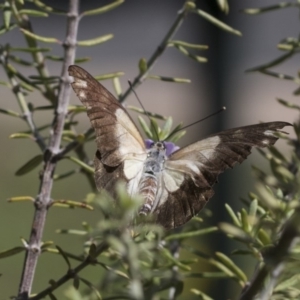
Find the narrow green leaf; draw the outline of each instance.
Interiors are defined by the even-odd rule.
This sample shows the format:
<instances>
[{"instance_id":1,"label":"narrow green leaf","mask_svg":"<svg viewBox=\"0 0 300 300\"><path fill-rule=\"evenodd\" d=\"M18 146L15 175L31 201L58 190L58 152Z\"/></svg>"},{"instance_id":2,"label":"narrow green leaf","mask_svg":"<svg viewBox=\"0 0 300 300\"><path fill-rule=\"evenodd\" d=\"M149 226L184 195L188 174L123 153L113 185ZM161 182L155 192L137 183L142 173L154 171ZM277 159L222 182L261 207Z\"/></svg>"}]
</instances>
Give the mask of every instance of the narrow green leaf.
<instances>
[{"instance_id":1,"label":"narrow green leaf","mask_svg":"<svg viewBox=\"0 0 300 300\"><path fill-rule=\"evenodd\" d=\"M247 211L243 208L241 210L241 214L242 228L243 228L245 232L250 232L251 228L251 227L248 220L248 215Z\"/></svg>"},{"instance_id":2,"label":"narrow green leaf","mask_svg":"<svg viewBox=\"0 0 300 300\"><path fill-rule=\"evenodd\" d=\"M292 276L285 280L281 282L275 287L274 291L276 292L283 291L283 292L287 290L289 288L293 286L298 286L299 288L300 280L300 274L295 274L297 275Z\"/></svg>"},{"instance_id":3,"label":"narrow green leaf","mask_svg":"<svg viewBox=\"0 0 300 300\"><path fill-rule=\"evenodd\" d=\"M126 109L129 109L136 112L147 116L147 115L154 118L161 120L167 120L167 117L163 116L159 114L148 111L145 112L142 108L137 107L128 105L127 107L126 105Z\"/></svg>"},{"instance_id":4,"label":"narrow green leaf","mask_svg":"<svg viewBox=\"0 0 300 300\"><path fill-rule=\"evenodd\" d=\"M286 162L287 162L287 160L285 156L275 147L273 146L268 147L269 150L273 156L274 157L281 161Z\"/></svg>"},{"instance_id":5,"label":"narrow green leaf","mask_svg":"<svg viewBox=\"0 0 300 300\"><path fill-rule=\"evenodd\" d=\"M7 199L8 202L16 202L25 201L29 201L34 202L35 200L33 197L29 196L19 196L17 197L12 197Z\"/></svg>"},{"instance_id":6,"label":"narrow green leaf","mask_svg":"<svg viewBox=\"0 0 300 300\"><path fill-rule=\"evenodd\" d=\"M53 176L53 180L57 181L58 180L66 178L76 173L78 173L78 170L73 170L60 174L56 174Z\"/></svg>"},{"instance_id":7,"label":"narrow green leaf","mask_svg":"<svg viewBox=\"0 0 300 300\"><path fill-rule=\"evenodd\" d=\"M27 138L32 139L30 140L35 140L34 136L32 134L22 133L14 133L16 134L12 134L8 137L11 139Z\"/></svg>"},{"instance_id":8,"label":"narrow green leaf","mask_svg":"<svg viewBox=\"0 0 300 300\"><path fill-rule=\"evenodd\" d=\"M247 277L243 271L227 256L224 254L220 252L216 252L215 254L218 259L228 268L235 274L237 278L238 278L245 284L247 281Z\"/></svg>"},{"instance_id":9,"label":"narrow green leaf","mask_svg":"<svg viewBox=\"0 0 300 300\"><path fill-rule=\"evenodd\" d=\"M279 3L271 6L267 6L262 8L250 8L241 10L241 12L248 14L259 14L271 11L280 9L285 8L292 6L296 6L297 4L298 3L286 2L281 2Z\"/></svg>"},{"instance_id":10,"label":"narrow green leaf","mask_svg":"<svg viewBox=\"0 0 300 300\"><path fill-rule=\"evenodd\" d=\"M144 74L148 69L147 60L145 58L141 58L139 61L138 67L139 67L140 74Z\"/></svg>"},{"instance_id":11,"label":"narrow green leaf","mask_svg":"<svg viewBox=\"0 0 300 300\"><path fill-rule=\"evenodd\" d=\"M241 223L240 221L233 210L230 205L226 203L225 206L225 207L233 222L235 226L240 227L241 227Z\"/></svg>"},{"instance_id":12,"label":"narrow green leaf","mask_svg":"<svg viewBox=\"0 0 300 300\"><path fill-rule=\"evenodd\" d=\"M249 219L249 223L250 221L252 226L256 217L258 205L258 203L257 199L253 199L255 200L252 200L249 208L249 213L248 217Z\"/></svg>"},{"instance_id":13,"label":"narrow green leaf","mask_svg":"<svg viewBox=\"0 0 300 300\"><path fill-rule=\"evenodd\" d=\"M63 234L70 234L83 236L87 235L87 232L82 230L66 229L59 229L55 231L56 233Z\"/></svg>"},{"instance_id":14,"label":"narrow green leaf","mask_svg":"<svg viewBox=\"0 0 300 300\"><path fill-rule=\"evenodd\" d=\"M89 251L89 255L92 259L96 259L97 258L97 254L96 250L97 248L95 244L93 242L90 246Z\"/></svg>"},{"instance_id":15,"label":"narrow green leaf","mask_svg":"<svg viewBox=\"0 0 300 300\"><path fill-rule=\"evenodd\" d=\"M204 300L212 300L214 299L210 297L203 292L197 289L194 288L190 290L192 294L194 294L200 297L199 298L199 299Z\"/></svg>"},{"instance_id":16,"label":"narrow green leaf","mask_svg":"<svg viewBox=\"0 0 300 300\"><path fill-rule=\"evenodd\" d=\"M123 3L125 1L123 0L117 0L107 5L94 9L86 11L81 14L81 16L87 16L96 15L100 14L105 13L117 7Z\"/></svg>"},{"instance_id":17,"label":"narrow green leaf","mask_svg":"<svg viewBox=\"0 0 300 300\"><path fill-rule=\"evenodd\" d=\"M246 72L260 71L265 69L273 67L283 62L293 55L295 52L293 51L291 51L287 53L267 63L250 69L246 70Z\"/></svg>"},{"instance_id":18,"label":"narrow green leaf","mask_svg":"<svg viewBox=\"0 0 300 300\"><path fill-rule=\"evenodd\" d=\"M113 38L113 34L108 34L106 35L92 39L88 40L78 41L77 44L79 46L92 46L100 44L105 42Z\"/></svg>"},{"instance_id":19,"label":"narrow green leaf","mask_svg":"<svg viewBox=\"0 0 300 300\"><path fill-rule=\"evenodd\" d=\"M25 247L21 247L20 246L12 248L11 249L0 252L0 259L15 255L21 252L25 251Z\"/></svg>"},{"instance_id":20,"label":"narrow green leaf","mask_svg":"<svg viewBox=\"0 0 300 300\"><path fill-rule=\"evenodd\" d=\"M40 154L34 157L25 164L19 169L16 171L15 175L17 176L21 176L25 174L26 174L31 171L39 165L40 165L43 160L43 155Z\"/></svg>"},{"instance_id":21,"label":"narrow green leaf","mask_svg":"<svg viewBox=\"0 0 300 300\"><path fill-rule=\"evenodd\" d=\"M172 234L166 237L165 238L166 241L174 240L178 240L183 239L194 237L207 234L218 231L218 227L212 226L214 227L210 227L202 229L189 232L178 233L176 234Z\"/></svg>"},{"instance_id":22,"label":"narrow green leaf","mask_svg":"<svg viewBox=\"0 0 300 300\"><path fill-rule=\"evenodd\" d=\"M36 10L30 9L21 9L19 12L20 15L26 15L34 17L48 17L48 14L47 13Z\"/></svg>"},{"instance_id":23,"label":"narrow green leaf","mask_svg":"<svg viewBox=\"0 0 300 300\"><path fill-rule=\"evenodd\" d=\"M1 109L0 108L0 113L1 113L11 116L21 118L21 115L20 114L16 112L11 110Z\"/></svg>"},{"instance_id":24,"label":"narrow green leaf","mask_svg":"<svg viewBox=\"0 0 300 300\"><path fill-rule=\"evenodd\" d=\"M261 243L265 246L271 245L272 243L272 242L269 235L265 230L261 228L262 229L259 229L258 233L258 237Z\"/></svg>"},{"instance_id":25,"label":"narrow green leaf","mask_svg":"<svg viewBox=\"0 0 300 300\"><path fill-rule=\"evenodd\" d=\"M120 77L124 75L126 73L122 72L114 72L116 73L111 73L100 75L95 76L93 77L97 80L103 80L112 79L116 77Z\"/></svg>"},{"instance_id":26,"label":"narrow green leaf","mask_svg":"<svg viewBox=\"0 0 300 300\"><path fill-rule=\"evenodd\" d=\"M114 77L113 80L113 85L117 95L118 95L119 98L122 94L122 90L119 78L118 77Z\"/></svg>"},{"instance_id":27,"label":"narrow green leaf","mask_svg":"<svg viewBox=\"0 0 300 300\"><path fill-rule=\"evenodd\" d=\"M169 77L154 75L148 75L150 76L146 76L148 77L146 78L155 79L168 82L183 83L189 83L192 81L189 79L181 78Z\"/></svg>"},{"instance_id":28,"label":"narrow green leaf","mask_svg":"<svg viewBox=\"0 0 300 300\"><path fill-rule=\"evenodd\" d=\"M60 206L58 205L62 204L70 208L76 208L74 207L89 209L87 210L91 210L95 209L91 206L83 202L79 202L71 200L64 200L60 199L62 200L54 200L52 203L53 206Z\"/></svg>"},{"instance_id":29,"label":"narrow green leaf","mask_svg":"<svg viewBox=\"0 0 300 300\"><path fill-rule=\"evenodd\" d=\"M17 24L9 24L8 28L7 29L5 25L1 26L0 27L0 35L1 35L17 27Z\"/></svg>"},{"instance_id":30,"label":"narrow green leaf","mask_svg":"<svg viewBox=\"0 0 300 300\"><path fill-rule=\"evenodd\" d=\"M10 25L11 14L12 14L10 5L9 1L5 1L4 4L3 13L3 17L4 25L7 31L9 29Z\"/></svg>"},{"instance_id":31,"label":"narrow green leaf","mask_svg":"<svg viewBox=\"0 0 300 300\"><path fill-rule=\"evenodd\" d=\"M179 261L175 258L173 256L166 248L162 248L161 251L162 254L167 258L175 265L182 270L187 271L191 271L191 267L186 265L185 265Z\"/></svg>"},{"instance_id":32,"label":"narrow green leaf","mask_svg":"<svg viewBox=\"0 0 300 300\"><path fill-rule=\"evenodd\" d=\"M172 117L168 117L161 131L161 138L163 141L166 140L166 139L169 135L172 127L172 123L173 123Z\"/></svg>"},{"instance_id":33,"label":"narrow green leaf","mask_svg":"<svg viewBox=\"0 0 300 300\"><path fill-rule=\"evenodd\" d=\"M140 116L138 116L138 120L144 132L149 139L153 139L153 136L151 131L150 130L150 129L144 119Z\"/></svg>"},{"instance_id":34,"label":"narrow green leaf","mask_svg":"<svg viewBox=\"0 0 300 300\"><path fill-rule=\"evenodd\" d=\"M91 167L75 157L71 156L68 156L64 157L72 161L77 164L82 168L88 172L92 174L94 174L94 168Z\"/></svg>"},{"instance_id":35,"label":"narrow green leaf","mask_svg":"<svg viewBox=\"0 0 300 300\"><path fill-rule=\"evenodd\" d=\"M217 0L217 3L221 11L225 13L226 14L230 13L229 12L229 5L227 0Z\"/></svg>"},{"instance_id":36,"label":"narrow green leaf","mask_svg":"<svg viewBox=\"0 0 300 300\"><path fill-rule=\"evenodd\" d=\"M34 34L31 32L22 28L19 29L27 36L34 39L35 40L47 43L52 43L61 44L61 43L58 39L50 37L45 37L38 35Z\"/></svg>"},{"instance_id":37,"label":"narrow green leaf","mask_svg":"<svg viewBox=\"0 0 300 300\"><path fill-rule=\"evenodd\" d=\"M77 290L78 290L80 285L80 281L78 277L78 276L75 275L73 281L73 287Z\"/></svg>"},{"instance_id":38,"label":"narrow green leaf","mask_svg":"<svg viewBox=\"0 0 300 300\"><path fill-rule=\"evenodd\" d=\"M193 44L178 40L172 40L168 42L168 45L172 46L179 45L177 46L182 46L186 48L201 50L207 50L209 47L206 45Z\"/></svg>"},{"instance_id":39,"label":"narrow green leaf","mask_svg":"<svg viewBox=\"0 0 300 300\"><path fill-rule=\"evenodd\" d=\"M62 256L67 264L69 270L71 269L71 265L67 255L63 250L62 248L57 245L55 246L56 248Z\"/></svg>"},{"instance_id":40,"label":"narrow green leaf","mask_svg":"<svg viewBox=\"0 0 300 300\"><path fill-rule=\"evenodd\" d=\"M229 235L242 242L247 243L253 243L254 241L250 235L245 232L241 229L237 227L230 224L221 222L218 226L220 229L220 230Z\"/></svg>"},{"instance_id":41,"label":"narrow green leaf","mask_svg":"<svg viewBox=\"0 0 300 300\"><path fill-rule=\"evenodd\" d=\"M155 141L156 139L157 141L161 140L160 137L160 129L156 120L155 119L150 117L150 130Z\"/></svg>"},{"instance_id":42,"label":"narrow green leaf","mask_svg":"<svg viewBox=\"0 0 300 300\"><path fill-rule=\"evenodd\" d=\"M207 13L202 10L198 9L194 9L191 11L197 14L213 24L218 27L230 33L240 36L242 36L242 33L239 31L234 29L228 25L222 22L211 15Z\"/></svg>"},{"instance_id":43,"label":"narrow green leaf","mask_svg":"<svg viewBox=\"0 0 300 300\"><path fill-rule=\"evenodd\" d=\"M67 12L63 10L57 9L49 6L42 2L38 0L33 0L33 2L36 6L45 11L56 14L66 14Z\"/></svg>"},{"instance_id":44,"label":"narrow green leaf","mask_svg":"<svg viewBox=\"0 0 300 300\"><path fill-rule=\"evenodd\" d=\"M286 107L294 109L300 110L300 106L294 103L290 102L287 101L279 98L277 98L277 101Z\"/></svg>"},{"instance_id":45,"label":"narrow green leaf","mask_svg":"<svg viewBox=\"0 0 300 300\"><path fill-rule=\"evenodd\" d=\"M191 53L185 48L182 46L178 45L174 46L182 53L187 56L200 63L204 63L208 61L207 58L195 55Z\"/></svg>"},{"instance_id":46,"label":"narrow green leaf","mask_svg":"<svg viewBox=\"0 0 300 300\"><path fill-rule=\"evenodd\" d=\"M97 298L97 299L102 300L102 297L100 293L97 289L92 283L85 279L81 277L79 279L91 289L95 294Z\"/></svg>"},{"instance_id":47,"label":"narrow green leaf","mask_svg":"<svg viewBox=\"0 0 300 300\"><path fill-rule=\"evenodd\" d=\"M168 137L168 141L175 143L183 137L186 133L186 131L184 130L181 131L174 134L172 134Z\"/></svg>"},{"instance_id":48,"label":"narrow green leaf","mask_svg":"<svg viewBox=\"0 0 300 300\"><path fill-rule=\"evenodd\" d=\"M52 49L50 48L23 48L14 47L10 48L10 51L21 52L35 53L38 52L48 52Z\"/></svg>"}]
</instances>

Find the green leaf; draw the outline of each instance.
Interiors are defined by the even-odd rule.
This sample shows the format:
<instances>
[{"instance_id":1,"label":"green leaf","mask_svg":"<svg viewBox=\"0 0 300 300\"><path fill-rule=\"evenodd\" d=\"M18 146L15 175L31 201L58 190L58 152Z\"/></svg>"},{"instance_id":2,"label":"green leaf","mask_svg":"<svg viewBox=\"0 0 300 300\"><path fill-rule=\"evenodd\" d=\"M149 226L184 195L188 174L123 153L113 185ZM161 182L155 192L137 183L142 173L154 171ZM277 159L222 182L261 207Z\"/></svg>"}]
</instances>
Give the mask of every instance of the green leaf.
<instances>
[{"instance_id":1,"label":"green leaf","mask_svg":"<svg viewBox=\"0 0 300 300\"><path fill-rule=\"evenodd\" d=\"M204 63L208 61L207 58L195 55L191 53L185 48L182 46L178 45L174 46L182 53L187 56L200 63Z\"/></svg>"},{"instance_id":2,"label":"green leaf","mask_svg":"<svg viewBox=\"0 0 300 300\"><path fill-rule=\"evenodd\" d=\"M138 113L148 116L161 120L167 120L167 117L163 116L159 114L148 111L145 111L141 108L133 106L128 105L127 107L126 105L126 109L129 109Z\"/></svg>"},{"instance_id":3,"label":"green leaf","mask_svg":"<svg viewBox=\"0 0 300 300\"><path fill-rule=\"evenodd\" d=\"M23 52L33 53L40 52L48 52L52 49L50 48L37 48L33 47L25 48L11 47L13 48L9 48L10 51Z\"/></svg>"},{"instance_id":4,"label":"green leaf","mask_svg":"<svg viewBox=\"0 0 300 300\"><path fill-rule=\"evenodd\" d=\"M214 299L210 297L203 292L197 289L193 288L189 291L191 291L191 293L196 295L199 296L199 299L204 300L212 300Z\"/></svg>"},{"instance_id":5,"label":"green leaf","mask_svg":"<svg viewBox=\"0 0 300 300\"><path fill-rule=\"evenodd\" d=\"M51 7L38 0L33 0L33 2L36 6L45 11L56 14L66 14L67 12L62 10Z\"/></svg>"},{"instance_id":6,"label":"green leaf","mask_svg":"<svg viewBox=\"0 0 300 300\"><path fill-rule=\"evenodd\" d=\"M243 271L227 256L224 254L220 252L216 252L215 254L218 259L229 269L235 274L237 278L241 280L244 284L247 282L247 277Z\"/></svg>"},{"instance_id":7,"label":"green leaf","mask_svg":"<svg viewBox=\"0 0 300 300\"><path fill-rule=\"evenodd\" d=\"M234 29L228 25L217 19L211 15L202 10L198 9L194 9L190 12L193 12L197 14L213 24L218 27L230 33L240 36L242 36L242 33L239 31Z\"/></svg>"},{"instance_id":8,"label":"green leaf","mask_svg":"<svg viewBox=\"0 0 300 300\"><path fill-rule=\"evenodd\" d=\"M48 17L48 14L47 13L36 10L30 9L23 9L19 11L19 14L22 15L26 15L34 17Z\"/></svg>"},{"instance_id":9,"label":"green leaf","mask_svg":"<svg viewBox=\"0 0 300 300\"><path fill-rule=\"evenodd\" d=\"M183 239L194 237L207 234L218 231L218 227L212 226L214 227L203 228L205 229L196 230L188 232L184 232L175 234L172 234L166 237L165 238L166 241L174 240L178 240Z\"/></svg>"},{"instance_id":10,"label":"green leaf","mask_svg":"<svg viewBox=\"0 0 300 300\"><path fill-rule=\"evenodd\" d=\"M153 136L151 131L150 130L150 129L144 119L140 116L138 116L138 120L144 132L149 139L153 139Z\"/></svg>"},{"instance_id":11,"label":"green leaf","mask_svg":"<svg viewBox=\"0 0 300 300\"><path fill-rule=\"evenodd\" d=\"M83 202L81 202L70 200L54 200L52 203L53 206L59 206L61 205L65 207L72 208L78 207L79 208L84 208L89 210L93 210L94 208L91 206Z\"/></svg>"},{"instance_id":12,"label":"green leaf","mask_svg":"<svg viewBox=\"0 0 300 300\"><path fill-rule=\"evenodd\" d=\"M172 123L173 123L172 117L168 117L161 131L161 138L163 141L166 140L166 139L169 135L172 127Z\"/></svg>"},{"instance_id":13,"label":"green leaf","mask_svg":"<svg viewBox=\"0 0 300 300\"><path fill-rule=\"evenodd\" d=\"M1 35L17 27L17 24L9 24L8 28L7 29L5 25L4 25L0 27L0 35Z\"/></svg>"},{"instance_id":14,"label":"green leaf","mask_svg":"<svg viewBox=\"0 0 300 300\"><path fill-rule=\"evenodd\" d=\"M184 130L181 131L174 134L172 134L168 137L168 141L175 143L183 137L186 133L186 131Z\"/></svg>"},{"instance_id":15,"label":"green leaf","mask_svg":"<svg viewBox=\"0 0 300 300\"><path fill-rule=\"evenodd\" d=\"M209 47L206 45L193 44L178 40L172 40L168 42L168 45L171 46L184 46L182 47L187 48L199 50L207 50Z\"/></svg>"},{"instance_id":16,"label":"green leaf","mask_svg":"<svg viewBox=\"0 0 300 300\"><path fill-rule=\"evenodd\" d=\"M116 77L120 77L124 75L126 73L122 72L114 72L116 73L111 73L100 75L95 76L93 77L97 80L103 80L112 79Z\"/></svg>"},{"instance_id":17,"label":"green leaf","mask_svg":"<svg viewBox=\"0 0 300 300\"><path fill-rule=\"evenodd\" d=\"M254 241L250 235L245 232L241 229L228 223L226 223L220 222L218 226L220 230L227 234L244 243L254 243Z\"/></svg>"},{"instance_id":18,"label":"green leaf","mask_svg":"<svg viewBox=\"0 0 300 300\"><path fill-rule=\"evenodd\" d=\"M96 15L100 14L105 13L117 7L123 3L125 1L123 0L117 0L107 5L94 9L86 11L81 14L81 16L87 16Z\"/></svg>"},{"instance_id":19,"label":"green leaf","mask_svg":"<svg viewBox=\"0 0 300 300\"><path fill-rule=\"evenodd\" d=\"M119 98L122 94L122 90L119 78L118 77L114 77L113 80L113 85L117 95L118 95Z\"/></svg>"},{"instance_id":20,"label":"green leaf","mask_svg":"<svg viewBox=\"0 0 300 300\"><path fill-rule=\"evenodd\" d=\"M1 109L0 108L0 113L1 113L11 116L21 118L21 115L20 114L16 112L11 110Z\"/></svg>"},{"instance_id":21,"label":"green leaf","mask_svg":"<svg viewBox=\"0 0 300 300\"><path fill-rule=\"evenodd\" d=\"M15 255L21 252L25 251L25 247L21 247L20 246L12 248L11 249L0 252L0 259Z\"/></svg>"},{"instance_id":22,"label":"green leaf","mask_svg":"<svg viewBox=\"0 0 300 300\"><path fill-rule=\"evenodd\" d=\"M67 255L62 249L62 248L56 245L56 247L59 252L62 256L67 264L69 270L71 269L71 265Z\"/></svg>"},{"instance_id":23,"label":"green leaf","mask_svg":"<svg viewBox=\"0 0 300 300\"><path fill-rule=\"evenodd\" d=\"M139 61L138 67L139 67L140 74L144 74L148 69L147 60L145 58L141 58Z\"/></svg>"},{"instance_id":24,"label":"green leaf","mask_svg":"<svg viewBox=\"0 0 300 300\"><path fill-rule=\"evenodd\" d=\"M249 225L248 215L247 211L243 208L242 207L241 214L242 228L243 228L245 232L250 232L251 228L250 223Z\"/></svg>"},{"instance_id":25,"label":"green leaf","mask_svg":"<svg viewBox=\"0 0 300 300\"><path fill-rule=\"evenodd\" d=\"M279 3L271 6L267 6L262 8L250 8L241 10L241 12L248 14L259 14L271 11L280 9L285 8L292 6L296 6L296 3L290 2L281 2Z\"/></svg>"},{"instance_id":26,"label":"green leaf","mask_svg":"<svg viewBox=\"0 0 300 300\"><path fill-rule=\"evenodd\" d=\"M82 168L88 172L92 174L94 174L94 168L93 168L86 164L82 161L75 157L71 156L68 156L64 157L72 161L77 164Z\"/></svg>"},{"instance_id":27,"label":"green leaf","mask_svg":"<svg viewBox=\"0 0 300 300\"><path fill-rule=\"evenodd\" d=\"M27 36L35 40L47 43L52 43L61 44L61 43L58 39L50 37L45 37L35 34L34 34L30 31L26 30L22 28L19 29Z\"/></svg>"},{"instance_id":28,"label":"green leaf","mask_svg":"<svg viewBox=\"0 0 300 300\"><path fill-rule=\"evenodd\" d=\"M35 156L19 169L16 171L15 175L17 176L21 176L25 174L26 174L31 171L39 165L40 165L43 160L43 156L44 155L40 154L36 156Z\"/></svg>"},{"instance_id":29,"label":"green leaf","mask_svg":"<svg viewBox=\"0 0 300 300\"><path fill-rule=\"evenodd\" d=\"M10 5L9 1L5 1L4 4L3 13L3 17L4 25L7 31L9 29L10 25L11 14L12 14Z\"/></svg>"},{"instance_id":30,"label":"green leaf","mask_svg":"<svg viewBox=\"0 0 300 300\"><path fill-rule=\"evenodd\" d=\"M78 41L77 44L79 46L92 46L100 44L105 42L113 38L113 34L108 34L106 35L92 39L88 40Z\"/></svg>"},{"instance_id":31,"label":"green leaf","mask_svg":"<svg viewBox=\"0 0 300 300\"><path fill-rule=\"evenodd\" d=\"M34 202L35 200L33 197L29 196L19 196L17 197L12 197L7 199L8 202L16 202L25 201L29 201Z\"/></svg>"},{"instance_id":32,"label":"green leaf","mask_svg":"<svg viewBox=\"0 0 300 300\"><path fill-rule=\"evenodd\" d=\"M225 206L225 207L233 222L235 226L240 227L241 227L241 223L240 221L233 210L230 205L226 203Z\"/></svg>"},{"instance_id":33,"label":"green leaf","mask_svg":"<svg viewBox=\"0 0 300 300\"><path fill-rule=\"evenodd\" d=\"M260 71L265 69L273 67L283 62L293 55L295 52L293 51L291 51L287 53L267 63L250 69L246 70L246 72Z\"/></svg>"},{"instance_id":34,"label":"green leaf","mask_svg":"<svg viewBox=\"0 0 300 300\"><path fill-rule=\"evenodd\" d=\"M230 13L229 12L229 5L227 0L217 0L217 3L221 11L225 13L226 14Z\"/></svg>"},{"instance_id":35,"label":"green leaf","mask_svg":"<svg viewBox=\"0 0 300 300\"><path fill-rule=\"evenodd\" d=\"M294 103L290 102L287 101L279 98L277 98L277 101L286 107L294 109L300 110L300 106Z\"/></svg>"},{"instance_id":36,"label":"green leaf","mask_svg":"<svg viewBox=\"0 0 300 300\"><path fill-rule=\"evenodd\" d=\"M35 140L34 136L32 134L22 133L14 133L16 134L12 134L8 137L11 139L24 138L28 138L34 140Z\"/></svg>"},{"instance_id":37,"label":"green leaf","mask_svg":"<svg viewBox=\"0 0 300 300\"><path fill-rule=\"evenodd\" d=\"M148 75L150 76L146 76L148 77L146 78L155 79L168 82L183 83L189 83L192 81L189 79L181 78L169 77L154 75Z\"/></svg>"},{"instance_id":38,"label":"green leaf","mask_svg":"<svg viewBox=\"0 0 300 300\"><path fill-rule=\"evenodd\" d=\"M285 280L281 282L275 287L274 291L277 292L281 291L285 291L289 288L293 286L298 286L299 288L300 280L300 274L295 274L297 275L292 276Z\"/></svg>"}]
</instances>

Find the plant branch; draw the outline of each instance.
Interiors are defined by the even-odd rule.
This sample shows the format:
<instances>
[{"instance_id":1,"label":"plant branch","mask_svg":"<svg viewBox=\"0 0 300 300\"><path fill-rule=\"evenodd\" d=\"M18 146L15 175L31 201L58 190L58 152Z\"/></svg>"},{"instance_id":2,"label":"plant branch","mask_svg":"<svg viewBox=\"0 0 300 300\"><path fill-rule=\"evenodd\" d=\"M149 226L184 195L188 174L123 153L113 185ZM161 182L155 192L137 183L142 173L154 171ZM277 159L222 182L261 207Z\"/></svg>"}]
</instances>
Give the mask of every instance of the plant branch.
<instances>
[{"instance_id":1,"label":"plant branch","mask_svg":"<svg viewBox=\"0 0 300 300\"><path fill-rule=\"evenodd\" d=\"M95 250L93 257L89 256L75 268L70 270L63 276L58 280L54 283L56 284L50 286L33 297L29 299L32 300L37 300L42 299L46 296L50 294L69 280L74 278L76 274L77 274L86 267L90 265L95 263L95 259L104 251L108 248L108 244L106 242L102 242Z\"/></svg>"},{"instance_id":2,"label":"plant branch","mask_svg":"<svg viewBox=\"0 0 300 300\"><path fill-rule=\"evenodd\" d=\"M300 230L300 226L299 222L300 218L300 209L298 208L287 222L287 223L279 240L277 245L265 256L265 264L257 273L253 278L253 280L245 291L241 294L240 300L249 300L253 299L258 294L260 295L256 298L262 300L267 300L272 294L273 290L282 271L285 263L285 260L293 247L296 241L299 236ZM264 288L262 288L264 284L266 279L270 274L270 280L266 284Z\"/></svg>"},{"instance_id":3,"label":"plant branch","mask_svg":"<svg viewBox=\"0 0 300 300\"><path fill-rule=\"evenodd\" d=\"M0 60L6 72L9 79L9 81L12 87L12 91L15 95L18 101L20 107L22 111L22 116L23 118L27 123L34 137L36 142L39 146L43 153L45 151L46 147L45 143L38 130L33 120L32 113L29 109L23 93L17 80L7 66L7 59L6 54L7 54L5 50L3 50L0 56Z\"/></svg>"},{"instance_id":4,"label":"plant branch","mask_svg":"<svg viewBox=\"0 0 300 300\"><path fill-rule=\"evenodd\" d=\"M124 94L120 96L119 100L121 103L125 101L134 88L141 84L146 78L153 67L157 60L163 53L165 51L169 44L169 42L176 33L180 27L182 25L183 21L191 9L190 5L186 3L185 4L182 10L180 10L174 23L169 30L156 50L147 62L147 68L144 72L140 71L140 73L133 81L130 87L126 90Z\"/></svg>"},{"instance_id":5,"label":"plant branch","mask_svg":"<svg viewBox=\"0 0 300 300\"><path fill-rule=\"evenodd\" d=\"M67 17L67 28L66 39L63 45L65 49L63 66L62 70L58 100L58 104L56 110L51 132L50 133L50 139L48 148L45 152L44 161L44 168L41 180L39 193L35 200L35 212L29 241L27 247L26 255L19 290L18 298L23 300L28 299L31 292L33 280L38 259L41 252L41 244L48 208L51 201L51 194L53 182L53 176L55 169L57 160L53 159L59 151L61 142L62 134L70 96L71 88L69 82L69 77L67 72L68 66L74 63L76 46L76 42L79 20L79 0L69 0L69 11Z\"/></svg>"}]
</instances>

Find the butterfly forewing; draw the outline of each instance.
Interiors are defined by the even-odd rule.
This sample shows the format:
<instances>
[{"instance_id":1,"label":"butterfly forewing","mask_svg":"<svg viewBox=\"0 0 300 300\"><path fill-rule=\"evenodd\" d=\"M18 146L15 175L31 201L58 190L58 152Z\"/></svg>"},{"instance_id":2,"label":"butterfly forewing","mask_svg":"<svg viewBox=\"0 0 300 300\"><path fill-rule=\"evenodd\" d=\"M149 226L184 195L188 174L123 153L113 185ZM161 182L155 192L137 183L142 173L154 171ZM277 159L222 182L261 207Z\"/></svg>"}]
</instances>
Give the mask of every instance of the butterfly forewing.
<instances>
[{"instance_id":1,"label":"butterfly forewing","mask_svg":"<svg viewBox=\"0 0 300 300\"><path fill-rule=\"evenodd\" d=\"M163 172L163 183L168 191L168 196L162 197L155 209L157 216L157 221L162 224L167 228L172 228L177 227L185 223L202 209L206 203L214 194L212 187L216 181L219 174L228 168L232 168L237 163L244 161L251 152L252 147L266 147L274 144L277 140L276 132L280 132L280 129L291 124L284 122L272 122L268 123L264 123L226 130L183 148L173 153L165 163L165 169Z\"/></svg>"},{"instance_id":2,"label":"butterfly forewing","mask_svg":"<svg viewBox=\"0 0 300 300\"><path fill-rule=\"evenodd\" d=\"M137 176L141 171L146 156L146 152L143 139L132 120L123 107L107 89L82 68L73 65L69 67L69 73L74 79L72 86L79 99L87 109L87 114L95 131L96 135L97 152L95 158L95 178L98 189L105 188L110 189L118 179L130 180Z\"/></svg>"}]
</instances>

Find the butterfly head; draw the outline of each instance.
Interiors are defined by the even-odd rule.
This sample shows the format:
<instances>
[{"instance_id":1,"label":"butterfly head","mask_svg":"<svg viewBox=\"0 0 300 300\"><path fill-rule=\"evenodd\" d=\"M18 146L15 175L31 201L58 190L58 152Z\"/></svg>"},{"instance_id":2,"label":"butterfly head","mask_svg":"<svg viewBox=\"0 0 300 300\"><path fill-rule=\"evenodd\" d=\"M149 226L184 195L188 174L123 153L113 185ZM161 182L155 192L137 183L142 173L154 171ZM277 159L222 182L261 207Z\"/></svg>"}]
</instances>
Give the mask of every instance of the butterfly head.
<instances>
[{"instance_id":1,"label":"butterfly head","mask_svg":"<svg viewBox=\"0 0 300 300\"><path fill-rule=\"evenodd\" d=\"M173 152L177 151L179 148L178 146L171 142L164 141L154 142L154 141L150 139L146 139L145 142L146 149L151 149L155 147L157 149L161 150L165 150L165 154L166 156L170 156Z\"/></svg>"}]
</instances>

